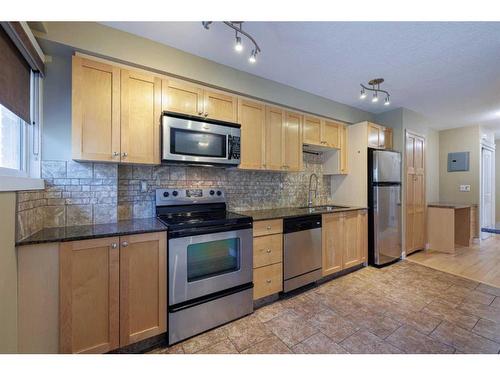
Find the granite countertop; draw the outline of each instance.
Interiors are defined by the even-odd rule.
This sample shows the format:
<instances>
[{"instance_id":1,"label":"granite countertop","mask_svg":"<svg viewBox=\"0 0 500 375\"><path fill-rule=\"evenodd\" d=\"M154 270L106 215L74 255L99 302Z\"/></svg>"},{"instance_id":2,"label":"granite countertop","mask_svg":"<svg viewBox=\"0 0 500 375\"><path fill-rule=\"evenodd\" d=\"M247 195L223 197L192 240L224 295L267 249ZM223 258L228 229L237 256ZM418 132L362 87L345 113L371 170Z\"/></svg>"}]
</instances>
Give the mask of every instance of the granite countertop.
<instances>
[{"instance_id":1,"label":"granite countertop","mask_svg":"<svg viewBox=\"0 0 500 375\"><path fill-rule=\"evenodd\" d=\"M285 207L270 209L249 210L245 211L234 211L235 213L252 217L254 221L266 220L312 215L324 214L331 213L349 211L362 209L366 209L366 207L349 206L337 208L332 210L321 209L318 205L313 212L309 208L291 207Z\"/></svg>"},{"instance_id":2,"label":"granite countertop","mask_svg":"<svg viewBox=\"0 0 500 375\"><path fill-rule=\"evenodd\" d=\"M28 245L53 242L61 242L117 236L154 232L166 231L167 227L155 218L144 219L122 220L116 223L88 225L72 226L49 228L45 228L26 238L16 242L16 246Z\"/></svg>"},{"instance_id":3,"label":"granite countertop","mask_svg":"<svg viewBox=\"0 0 500 375\"><path fill-rule=\"evenodd\" d=\"M429 203L428 206L429 207L445 208L454 209L470 208L472 206L467 204L446 203L441 202L437 202L435 203Z\"/></svg>"}]
</instances>

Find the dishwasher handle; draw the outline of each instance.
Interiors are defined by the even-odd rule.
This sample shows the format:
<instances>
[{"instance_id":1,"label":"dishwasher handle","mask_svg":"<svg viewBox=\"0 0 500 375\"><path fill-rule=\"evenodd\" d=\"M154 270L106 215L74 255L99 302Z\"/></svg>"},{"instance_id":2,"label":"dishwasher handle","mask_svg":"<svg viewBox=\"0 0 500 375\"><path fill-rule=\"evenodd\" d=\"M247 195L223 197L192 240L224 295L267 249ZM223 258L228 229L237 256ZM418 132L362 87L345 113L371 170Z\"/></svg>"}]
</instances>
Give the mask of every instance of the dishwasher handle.
<instances>
[{"instance_id":1,"label":"dishwasher handle","mask_svg":"<svg viewBox=\"0 0 500 375\"><path fill-rule=\"evenodd\" d=\"M289 233L308 230L317 228L321 228L322 224L321 215L307 215L309 216L304 216L284 219L283 230L284 234Z\"/></svg>"}]
</instances>

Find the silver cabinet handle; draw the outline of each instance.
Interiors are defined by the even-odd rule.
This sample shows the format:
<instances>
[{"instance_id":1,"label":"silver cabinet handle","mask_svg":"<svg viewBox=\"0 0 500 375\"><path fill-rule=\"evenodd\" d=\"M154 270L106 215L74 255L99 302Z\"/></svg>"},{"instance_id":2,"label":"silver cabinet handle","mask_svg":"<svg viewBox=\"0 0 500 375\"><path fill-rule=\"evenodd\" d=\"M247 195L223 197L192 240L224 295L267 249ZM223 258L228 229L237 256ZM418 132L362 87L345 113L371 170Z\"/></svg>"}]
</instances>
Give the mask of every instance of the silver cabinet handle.
<instances>
[{"instance_id":1,"label":"silver cabinet handle","mask_svg":"<svg viewBox=\"0 0 500 375\"><path fill-rule=\"evenodd\" d=\"M112 157L116 157L120 155L120 153L115 151L114 151L112 155L114 156Z\"/></svg>"},{"instance_id":2,"label":"silver cabinet handle","mask_svg":"<svg viewBox=\"0 0 500 375\"><path fill-rule=\"evenodd\" d=\"M208 117L208 112L205 112L204 115L206 117Z\"/></svg>"},{"instance_id":3,"label":"silver cabinet handle","mask_svg":"<svg viewBox=\"0 0 500 375\"><path fill-rule=\"evenodd\" d=\"M122 244L123 247L126 247L130 244L126 241L123 241Z\"/></svg>"},{"instance_id":4,"label":"silver cabinet handle","mask_svg":"<svg viewBox=\"0 0 500 375\"><path fill-rule=\"evenodd\" d=\"M124 158L128 156L128 153L127 152L123 152L122 154L122 158L123 156Z\"/></svg>"},{"instance_id":5,"label":"silver cabinet handle","mask_svg":"<svg viewBox=\"0 0 500 375\"><path fill-rule=\"evenodd\" d=\"M271 249L267 249L266 251L268 254L271 253Z\"/></svg>"},{"instance_id":6,"label":"silver cabinet handle","mask_svg":"<svg viewBox=\"0 0 500 375\"><path fill-rule=\"evenodd\" d=\"M270 284L271 283L271 279L267 279L266 282L266 283Z\"/></svg>"},{"instance_id":7,"label":"silver cabinet handle","mask_svg":"<svg viewBox=\"0 0 500 375\"><path fill-rule=\"evenodd\" d=\"M203 111L198 111L198 115L201 115L199 116L203 115Z\"/></svg>"},{"instance_id":8,"label":"silver cabinet handle","mask_svg":"<svg viewBox=\"0 0 500 375\"><path fill-rule=\"evenodd\" d=\"M267 230L271 230L272 227L271 226L267 226Z\"/></svg>"},{"instance_id":9,"label":"silver cabinet handle","mask_svg":"<svg viewBox=\"0 0 500 375\"><path fill-rule=\"evenodd\" d=\"M112 249L116 249L118 247L117 243L112 243L111 246Z\"/></svg>"}]
</instances>

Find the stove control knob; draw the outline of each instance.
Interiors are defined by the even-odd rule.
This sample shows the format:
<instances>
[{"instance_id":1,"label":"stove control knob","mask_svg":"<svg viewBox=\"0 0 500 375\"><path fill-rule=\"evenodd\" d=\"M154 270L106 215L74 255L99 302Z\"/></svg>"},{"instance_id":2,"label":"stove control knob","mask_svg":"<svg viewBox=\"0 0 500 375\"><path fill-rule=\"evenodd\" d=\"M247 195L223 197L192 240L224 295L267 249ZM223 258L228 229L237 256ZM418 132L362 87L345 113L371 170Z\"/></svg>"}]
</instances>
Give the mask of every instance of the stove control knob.
<instances>
[{"instance_id":1,"label":"stove control knob","mask_svg":"<svg viewBox=\"0 0 500 375\"><path fill-rule=\"evenodd\" d=\"M215 193L215 191L214 190L210 190L209 194L213 196Z\"/></svg>"},{"instance_id":2,"label":"stove control knob","mask_svg":"<svg viewBox=\"0 0 500 375\"><path fill-rule=\"evenodd\" d=\"M221 196L222 194L222 193L219 189L216 194L218 195L216 196Z\"/></svg>"},{"instance_id":3,"label":"stove control knob","mask_svg":"<svg viewBox=\"0 0 500 375\"><path fill-rule=\"evenodd\" d=\"M169 197L170 193L169 195L169 192L164 192L163 195L165 198Z\"/></svg>"},{"instance_id":4,"label":"stove control knob","mask_svg":"<svg viewBox=\"0 0 500 375\"><path fill-rule=\"evenodd\" d=\"M172 193L172 194L175 198L178 194L178 193L175 189Z\"/></svg>"}]
</instances>

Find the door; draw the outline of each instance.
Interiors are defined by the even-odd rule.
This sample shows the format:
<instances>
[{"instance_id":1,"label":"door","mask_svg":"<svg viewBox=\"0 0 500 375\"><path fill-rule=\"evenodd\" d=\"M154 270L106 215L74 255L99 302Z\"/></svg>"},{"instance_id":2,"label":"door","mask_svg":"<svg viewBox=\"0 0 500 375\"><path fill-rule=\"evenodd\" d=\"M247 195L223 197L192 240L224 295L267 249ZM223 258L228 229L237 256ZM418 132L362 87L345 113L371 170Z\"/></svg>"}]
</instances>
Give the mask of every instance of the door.
<instances>
[{"instance_id":1,"label":"door","mask_svg":"<svg viewBox=\"0 0 500 375\"><path fill-rule=\"evenodd\" d=\"M322 143L327 146L333 148L340 148L340 133L342 128L341 124L331 121L325 120L323 124L322 131Z\"/></svg>"},{"instance_id":2,"label":"door","mask_svg":"<svg viewBox=\"0 0 500 375\"><path fill-rule=\"evenodd\" d=\"M344 243L344 213L337 213L333 214L322 215L322 275L326 276L342 270L342 255Z\"/></svg>"},{"instance_id":3,"label":"door","mask_svg":"<svg viewBox=\"0 0 500 375\"><path fill-rule=\"evenodd\" d=\"M367 261L368 245L368 213L366 209L358 211L358 235L359 257L360 263L363 263Z\"/></svg>"},{"instance_id":4,"label":"door","mask_svg":"<svg viewBox=\"0 0 500 375\"><path fill-rule=\"evenodd\" d=\"M239 102L239 112L238 116L241 127L241 160L239 168L244 169L263 169L265 153L265 105L256 102L240 99Z\"/></svg>"},{"instance_id":5,"label":"door","mask_svg":"<svg viewBox=\"0 0 500 375\"><path fill-rule=\"evenodd\" d=\"M284 131L284 124L285 120L284 111L279 108L266 106L266 144L265 142L266 150L265 169L270 170L282 170L283 163Z\"/></svg>"},{"instance_id":6,"label":"door","mask_svg":"<svg viewBox=\"0 0 500 375\"><path fill-rule=\"evenodd\" d=\"M401 243L400 220L401 203L400 202L400 185L383 185L381 186L374 186L373 199L374 240L375 260L375 264L384 264L401 257L402 249Z\"/></svg>"},{"instance_id":7,"label":"door","mask_svg":"<svg viewBox=\"0 0 500 375\"><path fill-rule=\"evenodd\" d=\"M161 80L153 76L133 71L121 70L121 162L127 163L160 164L160 154L159 150L160 144L161 100Z\"/></svg>"},{"instance_id":8,"label":"door","mask_svg":"<svg viewBox=\"0 0 500 375\"><path fill-rule=\"evenodd\" d=\"M166 312L167 287L166 254L167 248L165 232L158 232L120 237L120 346L128 345L165 332L167 323Z\"/></svg>"},{"instance_id":9,"label":"door","mask_svg":"<svg viewBox=\"0 0 500 375\"><path fill-rule=\"evenodd\" d=\"M119 260L118 237L67 242L61 243L59 253L59 288L60 302L59 309L60 353L104 353L117 348L119 344Z\"/></svg>"},{"instance_id":10,"label":"door","mask_svg":"<svg viewBox=\"0 0 500 375\"><path fill-rule=\"evenodd\" d=\"M358 220L358 212L356 211L345 212L344 221L344 249L342 262L343 264L343 269L348 268L358 264L361 262L361 258L359 242L358 237L359 233L358 228L359 221Z\"/></svg>"},{"instance_id":11,"label":"door","mask_svg":"<svg viewBox=\"0 0 500 375\"><path fill-rule=\"evenodd\" d=\"M494 152L488 148L482 147L481 162L482 169L481 174L481 209L480 207L481 217L480 224L481 228L494 228L495 226L494 194L494 189L493 187L495 175L494 166ZM481 239L486 239L492 235L486 232L481 232Z\"/></svg>"},{"instance_id":12,"label":"door","mask_svg":"<svg viewBox=\"0 0 500 375\"><path fill-rule=\"evenodd\" d=\"M72 158L78 160L101 161L120 161L120 69L112 65L85 59L78 56L73 56L72 61Z\"/></svg>"},{"instance_id":13,"label":"door","mask_svg":"<svg viewBox=\"0 0 500 375\"><path fill-rule=\"evenodd\" d=\"M162 80L162 105L163 109L168 111L190 115L197 116L202 116L204 112L203 103L203 90L201 87L184 82L169 79L167 80Z\"/></svg>"},{"instance_id":14,"label":"door","mask_svg":"<svg viewBox=\"0 0 500 375\"><path fill-rule=\"evenodd\" d=\"M302 116L299 114L291 112L286 112L284 132L284 169L288 171L300 171L302 168Z\"/></svg>"},{"instance_id":15,"label":"door","mask_svg":"<svg viewBox=\"0 0 500 375\"><path fill-rule=\"evenodd\" d=\"M238 119L237 114L237 97L204 89L204 116L213 119L235 123Z\"/></svg>"},{"instance_id":16,"label":"door","mask_svg":"<svg viewBox=\"0 0 500 375\"><path fill-rule=\"evenodd\" d=\"M318 145L322 146L323 144L321 135L322 129L321 119L316 117L308 116L304 116L303 139L304 144Z\"/></svg>"}]
</instances>

